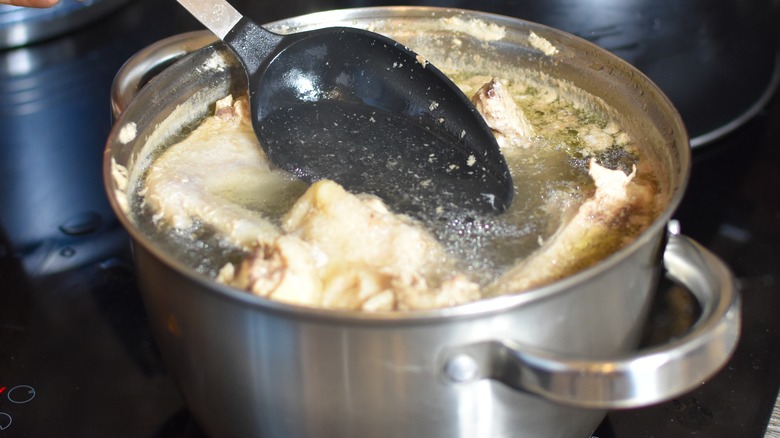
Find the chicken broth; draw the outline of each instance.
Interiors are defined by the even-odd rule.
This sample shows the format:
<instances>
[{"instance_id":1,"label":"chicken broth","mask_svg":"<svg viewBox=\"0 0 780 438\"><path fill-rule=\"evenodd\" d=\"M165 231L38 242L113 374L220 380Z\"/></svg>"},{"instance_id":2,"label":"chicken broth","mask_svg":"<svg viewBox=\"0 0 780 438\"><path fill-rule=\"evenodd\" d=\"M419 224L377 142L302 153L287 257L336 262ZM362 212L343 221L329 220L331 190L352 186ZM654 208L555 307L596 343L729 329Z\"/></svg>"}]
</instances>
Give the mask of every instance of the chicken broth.
<instances>
[{"instance_id":1,"label":"chicken broth","mask_svg":"<svg viewBox=\"0 0 780 438\"><path fill-rule=\"evenodd\" d=\"M364 194L350 194L331 181L320 181L310 186L269 165L252 131L245 99L227 96L189 136L159 154L142 178L131 200L135 221L143 231L194 269L227 284L261 296L300 305L368 311L416 310L457 305L498 294L513 293L549 283L584 269L617 250L643 231L662 209L664 200L652 171L639 146L597 99L532 75L511 74L492 76L483 72L445 71L469 97L494 131L515 183L515 201L506 213L494 216L451 211L424 223L388 210L381 200Z\"/></svg>"}]
</instances>

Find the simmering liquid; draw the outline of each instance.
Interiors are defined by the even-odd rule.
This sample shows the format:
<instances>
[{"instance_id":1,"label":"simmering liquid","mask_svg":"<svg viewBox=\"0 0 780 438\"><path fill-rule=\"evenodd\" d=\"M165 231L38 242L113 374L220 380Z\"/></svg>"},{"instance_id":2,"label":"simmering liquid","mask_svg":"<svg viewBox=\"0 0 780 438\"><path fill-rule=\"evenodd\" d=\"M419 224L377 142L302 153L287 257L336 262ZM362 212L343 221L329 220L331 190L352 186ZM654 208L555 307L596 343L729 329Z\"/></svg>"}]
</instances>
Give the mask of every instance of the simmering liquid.
<instances>
[{"instance_id":1,"label":"simmering liquid","mask_svg":"<svg viewBox=\"0 0 780 438\"><path fill-rule=\"evenodd\" d=\"M420 222L402 217L400 222L425 229L440 245L444 254L440 263L434 263L434 274L423 279L426 287L439 288L453 278L464 276L479 289L493 289L507 274L542 252L561 251L567 253L554 256L581 259L571 265L581 269L614 252L644 230L660 211L660 202L636 202L625 210L610 205L616 216L606 222L594 222L593 227L610 231L598 234L599 245L569 245L556 250L556 236L573 222L580 221L575 226L587 231L591 219L577 213L598 195L591 168L594 164L620 172L633 186L641 187L655 198L661 197L654 174L642 153L642 149L603 108L574 99L544 81L511 77L498 79L527 122L532 133L523 136L519 145L502 146L515 185L514 204L503 214L477 214L473 212L445 212ZM203 212L192 206L186 220L172 218L169 211L180 207L146 199L154 188L145 185L147 178L140 178L141 183L131 198L133 211L139 227L157 243L178 256L183 262L199 272L215 278L227 263L238 267L249 257L258 257L258 246L270 260L269 243L257 243L235 235L246 229L245 222L270 234L262 239L270 243L284 233L286 216L308 188L308 184L281 170L261 168L268 164L247 146L235 152L237 158L229 163L215 166L211 158L230 153L224 144L257 142L253 133L244 126L232 131L217 131L213 148L220 155L211 155L207 144L199 150L204 162L183 161L181 169L171 168L171 177L193 183L192 199L182 198L181 203L201 202ZM447 73L468 96L475 95L493 76L455 71ZM548 281L573 273L575 268L551 275ZM246 162L260 170L251 172L242 167ZM171 152L162 151L153 168ZM371 242L355 242L355 251ZM235 170L225 170L234 161L240 163ZM229 211L229 222L218 216ZM198 155L188 152L180 155L190 157ZM418 288L419 280L408 283Z\"/></svg>"}]
</instances>

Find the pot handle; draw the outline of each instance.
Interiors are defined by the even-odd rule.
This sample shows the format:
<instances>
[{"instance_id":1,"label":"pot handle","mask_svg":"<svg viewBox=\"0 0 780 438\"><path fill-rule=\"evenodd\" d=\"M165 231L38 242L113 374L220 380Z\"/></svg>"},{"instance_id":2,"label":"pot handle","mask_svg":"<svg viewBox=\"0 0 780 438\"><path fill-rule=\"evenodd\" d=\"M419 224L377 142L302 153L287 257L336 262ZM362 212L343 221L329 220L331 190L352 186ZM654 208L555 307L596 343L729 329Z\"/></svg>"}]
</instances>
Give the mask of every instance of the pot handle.
<instances>
[{"instance_id":1,"label":"pot handle","mask_svg":"<svg viewBox=\"0 0 780 438\"><path fill-rule=\"evenodd\" d=\"M114 79L111 90L111 107L113 118L116 120L136 94L150 79L182 57L219 40L211 32L203 30L179 34L169 37L152 44L141 50L128 59L118 72Z\"/></svg>"},{"instance_id":2,"label":"pot handle","mask_svg":"<svg viewBox=\"0 0 780 438\"><path fill-rule=\"evenodd\" d=\"M687 334L666 344L613 358L600 360L568 357L508 340L493 340L474 343L446 350L442 356L441 368L446 380L455 383L464 383L486 378L497 380L515 389L537 395L549 400L576 407L607 409L636 408L668 400L691 390L716 373L728 360L736 347L740 329L740 301L733 276L727 266L713 254L689 238L679 235L679 225L673 220L669 226L669 239L664 252L663 261L669 277L687 287L701 304L702 315Z\"/></svg>"}]
</instances>

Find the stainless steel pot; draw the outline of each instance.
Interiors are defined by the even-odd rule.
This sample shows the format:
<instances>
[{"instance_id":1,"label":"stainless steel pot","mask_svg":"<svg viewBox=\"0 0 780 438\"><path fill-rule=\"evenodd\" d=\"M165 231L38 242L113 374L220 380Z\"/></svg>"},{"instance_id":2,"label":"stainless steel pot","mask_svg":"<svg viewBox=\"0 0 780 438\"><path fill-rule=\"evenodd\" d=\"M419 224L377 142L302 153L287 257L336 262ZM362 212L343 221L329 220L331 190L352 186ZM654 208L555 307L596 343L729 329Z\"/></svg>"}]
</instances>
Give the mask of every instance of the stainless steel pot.
<instances>
[{"instance_id":1,"label":"stainless steel pot","mask_svg":"<svg viewBox=\"0 0 780 438\"><path fill-rule=\"evenodd\" d=\"M29 8L0 4L0 48L15 47L32 43L65 33L94 21L113 11L120 6L128 2L130 0L60 0L58 4L49 8Z\"/></svg>"},{"instance_id":2,"label":"stainless steel pot","mask_svg":"<svg viewBox=\"0 0 780 438\"><path fill-rule=\"evenodd\" d=\"M133 57L116 78L113 107L118 117L105 150L104 174L110 202L133 239L140 287L159 346L195 419L210 436L317 437L588 437L609 409L642 406L671 398L700 384L724 365L736 345L739 329L739 300L730 271L711 253L678 233L670 219L683 194L689 170L690 151L684 127L672 105L647 78L621 60L583 40L541 25L489 14L432 8L389 7L333 11L294 18L269 25L281 31L336 24L365 27L393 35L411 28L411 47L421 47L432 34L436 49L422 54L439 66L457 57L461 63L476 52L492 65L534 68L600 96L645 144L670 195L667 209L635 242L591 268L546 287L451 308L412 313L375 315L303 308L270 301L224 286L192 270L140 231L128 209L126 191L150 160L148 156L205 113L209 104L228 92L244 90L243 74L234 65L207 69L214 57L228 56L222 44L209 45L181 58L137 90L156 71L212 39L203 33L183 35L159 43ZM688 287L701 303L702 316L688 334L668 344L638 353L635 349L661 270ZM476 19L503 27L504 37L486 40L470 34L468 25L443 28L438 19L457 16L467 24ZM558 51L548 56L529 42L530 31L554 45ZM115 175L117 164L130 168L130 185Z\"/></svg>"}]
</instances>

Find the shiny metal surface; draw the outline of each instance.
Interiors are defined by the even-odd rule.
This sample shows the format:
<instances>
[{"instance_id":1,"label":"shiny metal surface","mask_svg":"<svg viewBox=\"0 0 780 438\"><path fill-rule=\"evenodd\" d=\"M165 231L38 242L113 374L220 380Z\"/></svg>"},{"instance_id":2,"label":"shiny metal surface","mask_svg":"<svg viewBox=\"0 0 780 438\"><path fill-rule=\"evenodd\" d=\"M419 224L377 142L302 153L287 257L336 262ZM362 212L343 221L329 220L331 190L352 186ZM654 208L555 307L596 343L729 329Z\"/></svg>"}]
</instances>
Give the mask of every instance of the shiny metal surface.
<instances>
[{"instance_id":1,"label":"shiny metal surface","mask_svg":"<svg viewBox=\"0 0 780 438\"><path fill-rule=\"evenodd\" d=\"M589 408L615 409L653 404L689 391L714 374L735 348L740 330L740 302L733 276L725 265L711 253L688 238L672 234L665 248L664 267L672 280L686 286L699 299L703 314L691 331L681 338L662 346L613 358L572 357L554 354L519 344L513 341L487 341L455 348L445 353L443 371L455 383L473 382L487 378L496 380L514 388L565 404Z\"/></svg>"},{"instance_id":2,"label":"shiny metal surface","mask_svg":"<svg viewBox=\"0 0 780 438\"><path fill-rule=\"evenodd\" d=\"M73 30L103 16L130 0L61 0L58 4L49 8L29 8L6 5L0 5L0 48L15 47L35 42Z\"/></svg>"},{"instance_id":3,"label":"shiny metal surface","mask_svg":"<svg viewBox=\"0 0 780 438\"><path fill-rule=\"evenodd\" d=\"M774 406L769 424L766 431L765 438L776 438L780 437L780 399L779 397Z\"/></svg>"},{"instance_id":4,"label":"shiny metal surface","mask_svg":"<svg viewBox=\"0 0 780 438\"><path fill-rule=\"evenodd\" d=\"M152 76L182 57L217 41L216 36L208 31L202 30L178 34L161 40L142 49L128 60L115 76L111 89L111 107L112 115L116 119L139 91Z\"/></svg>"},{"instance_id":5,"label":"shiny metal surface","mask_svg":"<svg viewBox=\"0 0 780 438\"><path fill-rule=\"evenodd\" d=\"M301 311L259 302L243 293L225 289L203 280L184 276L141 246L135 248L141 289L161 351L187 401L190 410L209 436L336 437L392 436L463 437L475 436L514 437L520 431L529 436L587 437L605 415L605 410L570 408L487 380L453 385L443 376L439 359L443 351L466 342L481 342L491 339L512 340L541 349L570 355L612 354L632 348L636 342L656 271L650 267L656 249L650 245L618 269L627 277L607 276L558 293L553 297L469 315L447 316L443 314L378 318ZM609 285L631 280L630 293ZM603 318L604 313L615 314L614 318ZM612 302L605 307L594 304Z\"/></svg>"},{"instance_id":6,"label":"shiny metal surface","mask_svg":"<svg viewBox=\"0 0 780 438\"><path fill-rule=\"evenodd\" d=\"M210 0L206 1L200 0L176 0L202 23L208 27L220 40L224 40L227 35L241 19L242 15L231 5L227 1L219 0Z\"/></svg>"},{"instance_id":7,"label":"shiny metal surface","mask_svg":"<svg viewBox=\"0 0 780 438\"><path fill-rule=\"evenodd\" d=\"M242 85L234 72L226 71L205 75L185 74L221 48L213 45L185 58L148 83L118 119L106 150L104 174L111 203L134 240L140 286L156 338L194 417L210 436L399 436L453 437L588 436L603 418L605 409L578 409L513 389L492 379L472 381L481 364L460 355L446 367L445 353L472 342L527 346L535 351L572 358L617 357L635 348L660 271L666 225L684 190L690 164L687 138L679 117L667 100L646 78L622 62L587 43L545 27L503 17L471 13L507 27L509 33L494 53L514 63L530 63L598 94L622 113L635 132L654 145L653 154L671 196L667 211L637 241L592 268L547 287L452 308L411 314L369 315L299 308L265 300L223 286L190 270L139 232L116 200L110 162L132 166L145 164L144 153L155 148L140 141L121 144L116 136L125 123L137 123L139 139L145 139L173 108L193 98L204 99ZM341 23L381 26L383 17L423 24L458 11L425 8L384 8L337 11L292 19L282 24L301 27ZM724 324L723 337L716 339L726 350L705 359L708 371L721 367L729 354L738 319L731 316L714 322L705 318L699 325ZM530 30L557 43L563 54L552 63L526 44ZM702 270L692 276L674 274L699 289L719 285L727 290L732 278ZM671 267L710 266L689 260L666 263ZM724 304L702 298L705 308L723 309ZM703 376L696 374L684 386L688 389ZM664 369L661 360L643 372ZM656 383L651 376L642 383L651 387ZM665 398L674 393L656 388ZM719 309L704 315L724 315Z\"/></svg>"}]
</instances>

